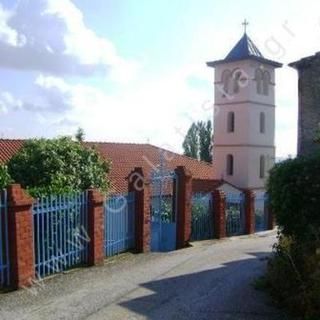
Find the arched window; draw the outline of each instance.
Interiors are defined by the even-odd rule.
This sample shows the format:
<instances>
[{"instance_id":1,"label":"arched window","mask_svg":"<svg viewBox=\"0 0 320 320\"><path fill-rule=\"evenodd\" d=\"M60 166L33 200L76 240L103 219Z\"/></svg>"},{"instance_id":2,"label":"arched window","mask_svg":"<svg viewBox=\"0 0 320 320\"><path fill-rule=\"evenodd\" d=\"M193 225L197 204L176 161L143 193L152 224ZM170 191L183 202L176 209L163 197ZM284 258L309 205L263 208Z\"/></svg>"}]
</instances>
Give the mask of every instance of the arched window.
<instances>
[{"instance_id":1,"label":"arched window","mask_svg":"<svg viewBox=\"0 0 320 320\"><path fill-rule=\"evenodd\" d=\"M232 176L234 172L234 160L233 155L229 154L228 153L226 160L227 161L226 166L227 175Z\"/></svg>"},{"instance_id":2,"label":"arched window","mask_svg":"<svg viewBox=\"0 0 320 320\"><path fill-rule=\"evenodd\" d=\"M241 71L235 71L233 74L232 79L233 77L233 93L238 93L240 89L241 73Z\"/></svg>"},{"instance_id":3,"label":"arched window","mask_svg":"<svg viewBox=\"0 0 320 320\"><path fill-rule=\"evenodd\" d=\"M231 76L231 71L227 70L225 70L222 74L222 78L223 92L226 94L230 93L231 89L231 80L232 74Z\"/></svg>"},{"instance_id":4,"label":"arched window","mask_svg":"<svg viewBox=\"0 0 320 320\"><path fill-rule=\"evenodd\" d=\"M270 75L268 71L265 71L263 75L263 94L265 95L269 95L269 91L270 81L271 80Z\"/></svg>"},{"instance_id":5,"label":"arched window","mask_svg":"<svg viewBox=\"0 0 320 320\"><path fill-rule=\"evenodd\" d=\"M228 112L227 119L227 132L234 132L235 130L235 113L233 112Z\"/></svg>"},{"instance_id":6,"label":"arched window","mask_svg":"<svg viewBox=\"0 0 320 320\"><path fill-rule=\"evenodd\" d=\"M265 178L265 157L266 156L262 155L260 157L260 177L261 179Z\"/></svg>"},{"instance_id":7,"label":"arched window","mask_svg":"<svg viewBox=\"0 0 320 320\"><path fill-rule=\"evenodd\" d=\"M258 94L262 94L262 86L263 78L263 74L261 69L257 69L255 73L256 89L256 90Z\"/></svg>"},{"instance_id":8,"label":"arched window","mask_svg":"<svg viewBox=\"0 0 320 320\"><path fill-rule=\"evenodd\" d=\"M264 112L260 112L260 122L259 120L260 124L260 133L265 133L265 114Z\"/></svg>"}]
</instances>

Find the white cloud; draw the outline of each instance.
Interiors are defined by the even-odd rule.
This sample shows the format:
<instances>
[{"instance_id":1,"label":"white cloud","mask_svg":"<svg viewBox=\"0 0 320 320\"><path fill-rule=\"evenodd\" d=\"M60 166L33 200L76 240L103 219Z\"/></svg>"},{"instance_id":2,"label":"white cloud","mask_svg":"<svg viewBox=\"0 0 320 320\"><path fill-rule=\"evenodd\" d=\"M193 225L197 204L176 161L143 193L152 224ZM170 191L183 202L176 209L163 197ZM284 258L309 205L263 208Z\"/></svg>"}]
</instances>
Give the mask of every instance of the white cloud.
<instances>
[{"instance_id":1,"label":"white cloud","mask_svg":"<svg viewBox=\"0 0 320 320\"><path fill-rule=\"evenodd\" d=\"M11 111L13 111L20 110L23 106L23 104L21 100L15 98L11 93L7 92L2 92L0 95L0 113L6 114L7 113Z\"/></svg>"},{"instance_id":2,"label":"white cloud","mask_svg":"<svg viewBox=\"0 0 320 320\"><path fill-rule=\"evenodd\" d=\"M123 77L123 69L127 70L128 78L137 70L137 62L128 61L120 57L111 41L103 37L98 36L94 31L86 26L82 12L69 0L20 0L15 8L9 11L0 6L0 66L21 70L33 70L60 75L91 75L97 73L110 73L117 80L128 80Z\"/></svg>"}]
</instances>

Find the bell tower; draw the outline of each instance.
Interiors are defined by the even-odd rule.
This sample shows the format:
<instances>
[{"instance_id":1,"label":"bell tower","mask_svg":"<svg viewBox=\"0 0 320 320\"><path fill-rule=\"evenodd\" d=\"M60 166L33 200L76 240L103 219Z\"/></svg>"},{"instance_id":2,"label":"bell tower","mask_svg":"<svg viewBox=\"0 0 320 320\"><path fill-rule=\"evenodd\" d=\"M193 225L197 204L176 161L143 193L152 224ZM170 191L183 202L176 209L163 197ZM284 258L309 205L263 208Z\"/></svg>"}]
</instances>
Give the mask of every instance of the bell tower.
<instances>
[{"instance_id":1,"label":"bell tower","mask_svg":"<svg viewBox=\"0 0 320 320\"><path fill-rule=\"evenodd\" d=\"M222 179L240 188L263 190L269 171L275 163L275 69L280 68L282 64L265 58L246 33L247 21L244 22L245 31L243 36L226 57L222 60L207 62L207 66L215 68L214 87L215 104L214 115L213 167L216 179Z\"/></svg>"}]
</instances>

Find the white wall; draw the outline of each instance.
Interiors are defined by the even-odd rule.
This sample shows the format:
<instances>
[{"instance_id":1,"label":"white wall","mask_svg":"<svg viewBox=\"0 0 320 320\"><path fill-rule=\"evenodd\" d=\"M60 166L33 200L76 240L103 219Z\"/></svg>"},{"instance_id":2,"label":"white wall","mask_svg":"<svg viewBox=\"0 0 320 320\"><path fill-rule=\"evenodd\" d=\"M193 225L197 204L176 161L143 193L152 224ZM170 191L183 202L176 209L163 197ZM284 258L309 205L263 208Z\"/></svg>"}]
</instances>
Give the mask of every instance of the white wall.
<instances>
[{"instance_id":1,"label":"white wall","mask_svg":"<svg viewBox=\"0 0 320 320\"><path fill-rule=\"evenodd\" d=\"M213 162L215 179L222 179L240 188L247 188L254 189L263 188L267 179L268 171L274 166L275 148L251 147L233 147L229 146L227 147L216 147L214 151L215 152ZM234 172L232 176L227 175L226 166L226 159L228 154L232 154L234 158ZM261 179L260 176L260 156L265 155L266 163L265 171L266 173L265 178Z\"/></svg>"},{"instance_id":2,"label":"white wall","mask_svg":"<svg viewBox=\"0 0 320 320\"><path fill-rule=\"evenodd\" d=\"M267 178L260 179L260 156L265 154L266 160L266 171L274 165L275 151L274 145L275 141L275 74L273 66L263 65L255 61L245 60L246 61L235 62L217 66L215 69L215 101L214 124L214 137L213 160L215 176L216 179L223 179L241 188L263 188ZM241 69L243 74L239 93L226 95L223 92L222 74L225 69L232 71ZM255 73L257 68L268 71L271 77L271 82L269 86L269 95L267 96L257 93L255 77ZM234 172L233 176L227 176L226 171L226 156L231 153L234 157ZM227 127L227 122L228 112L235 112L235 132L228 132ZM265 112L265 133L260 133L260 113Z\"/></svg>"}]
</instances>

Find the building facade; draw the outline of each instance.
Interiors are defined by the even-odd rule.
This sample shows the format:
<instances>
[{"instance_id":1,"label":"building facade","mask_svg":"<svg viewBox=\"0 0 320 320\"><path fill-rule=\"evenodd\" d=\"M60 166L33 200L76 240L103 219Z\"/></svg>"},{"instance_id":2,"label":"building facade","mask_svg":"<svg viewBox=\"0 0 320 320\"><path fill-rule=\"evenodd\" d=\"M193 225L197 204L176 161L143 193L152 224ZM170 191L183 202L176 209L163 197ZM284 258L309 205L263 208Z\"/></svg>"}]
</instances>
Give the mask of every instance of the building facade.
<instances>
[{"instance_id":1,"label":"building facade","mask_svg":"<svg viewBox=\"0 0 320 320\"><path fill-rule=\"evenodd\" d=\"M268 173L275 161L275 69L281 67L281 64L264 58L259 50L245 33L225 59L206 63L215 69L214 88L215 97L214 128L213 162L215 179L222 179L240 188L260 190L264 188Z\"/></svg>"},{"instance_id":2,"label":"building facade","mask_svg":"<svg viewBox=\"0 0 320 320\"><path fill-rule=\"evenodd\" d=\"M299 99L298 124L298 155L309 155L317 151L320 151L320 144L315 141L315 138L318 130L320 130L320 51L313 56L307 57L290 64L289 65L297 70L299 79L298 84Z\"/></svg>"}]
</instances>

